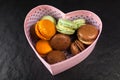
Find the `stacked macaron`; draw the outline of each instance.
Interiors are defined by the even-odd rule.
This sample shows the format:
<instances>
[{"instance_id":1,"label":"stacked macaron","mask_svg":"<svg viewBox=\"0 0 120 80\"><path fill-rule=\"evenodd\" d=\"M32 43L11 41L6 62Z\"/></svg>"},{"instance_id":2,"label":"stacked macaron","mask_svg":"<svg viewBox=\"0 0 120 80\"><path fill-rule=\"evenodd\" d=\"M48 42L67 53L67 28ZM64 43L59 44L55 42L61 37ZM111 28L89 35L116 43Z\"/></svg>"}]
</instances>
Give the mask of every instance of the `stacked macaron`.
<instances>
[{"instance_id":1,"label":"stacked macaron","mask_svg":"<svg viewBox=\"0 0 120 80\"><path fill-rule=\"evenodd\" d=\"M60 19L59 18L58 23L56 27L58 32L65 34L70 35L74 34L75 32L80 26L85 24L85 20L83 19L79 19L72 21L64 19Z\"/></svg>"},{"instance_id":2,"label":"stacked macaron","mask_svg":"<svg viewBox=\"0 0 120 80\"><path fill-rule=\"evenodd\" d=\"M45 16L44 16L37 22L36 22L34 27L32 27L32 29L35 29L30 31L33 33L34 32L36 36L35 35L35 39L37 35L37 43L36 41L35 47L37 51L40 55L42 57L50 64L52 64L63 61L63 60L67 59L65 52L71 52L67 54L71 54L75 55L79 53L85 49L86 49L86 44L87 46L93 43L97 36L99 31L96 27L96 26L89 24L86 23L85 19L77 19L72 21L65 19L61 18L57 20L53 17L48 15ZM73 36L77 36L77 38L73 39L72 38ZM39 41L38 39L39 37Z\"/></svg>"},{"instance_id":3,"label":"stacked macaron","mask_svg":"<svg viewBox=\"0 0 120 80\"><path fill-rule=\"evenodd\" d=\"M51 21L47 19L43 19L39 21L38 21L35 26L35 31L37 36L42 39L45 40L50 40L51 38L56 32L55 24Z\"/></svg>"},{"instance_id":4,"label":"stacked macaron","mask_svg":"<svg viewBox=\"0 0 120 80\"><path fill-rule=\"evenodd\" d=\"M90 24L85 24L87 25L82 25L77 31L77 39L71 44L71 48L69 49L71 49L71 53L74 55L75 55L84 50L86 47L87 46L91 45L93 43L97 36L99 31L95 26Z\"/></svg>"},{"instance_id":5,"label":"stacked macaron","mask_svg":"<svg viewBox=\"0 0 120 80\"><path fill-rule=\"evenodd\" d=\"M43 57L48 63L52 64L62 61L66 59L66 55L65 55L64 51L67 50L71 43L71 40L69 36L64 34L57 33L56 25L56 21L55 18L51 17L53 16L45 15L47 16L43 16L38 22L36 22L34 27L31 27L31 31L32 35L30 36L38 36L36 37L40 39L38 40L37 38L37 41L35 45L36 50L42 58Z\"/></svg>"}]
</instances>

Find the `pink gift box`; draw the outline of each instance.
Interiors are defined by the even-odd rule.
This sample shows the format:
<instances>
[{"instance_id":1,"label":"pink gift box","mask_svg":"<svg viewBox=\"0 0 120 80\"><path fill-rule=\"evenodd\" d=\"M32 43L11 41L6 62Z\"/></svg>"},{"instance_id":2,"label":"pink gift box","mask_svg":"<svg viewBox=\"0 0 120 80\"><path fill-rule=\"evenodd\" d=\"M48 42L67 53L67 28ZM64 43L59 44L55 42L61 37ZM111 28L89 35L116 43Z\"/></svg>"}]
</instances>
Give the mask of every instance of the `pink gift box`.
<instances>
[{"instance_id":1,"label":"pink gift box","mask_svg":"<svg viewBox=\"0 0 120 80\"><path fill-rule=\"evenodd\" d=\"M93 50L98 40L102 30L102 22L98 16L94 13L90 11L86 10L78 10L67 13L64 13L58 9L52 6L48 5L41 5L39 6L38 6L32 9L27 15L24 22L24 31L27 39L30 45L39 59L45 66L50 72L53 75L55 75L64 71L78 64L82 61L88 57ZM57 19L62 18L68 19L70 20L74 20L79 18L83 18L84 19L88 22L94 25L99 29L99 33L95 41L88 47L84 50L78 54L67 59L61 62L57 63L51 65L46 62L38 53L35 48L35 44L33 39L31 38L30 31L31 26L33 25L44 16L46 15L48 15L52 16Z\"/></svg>"}]
</instances>

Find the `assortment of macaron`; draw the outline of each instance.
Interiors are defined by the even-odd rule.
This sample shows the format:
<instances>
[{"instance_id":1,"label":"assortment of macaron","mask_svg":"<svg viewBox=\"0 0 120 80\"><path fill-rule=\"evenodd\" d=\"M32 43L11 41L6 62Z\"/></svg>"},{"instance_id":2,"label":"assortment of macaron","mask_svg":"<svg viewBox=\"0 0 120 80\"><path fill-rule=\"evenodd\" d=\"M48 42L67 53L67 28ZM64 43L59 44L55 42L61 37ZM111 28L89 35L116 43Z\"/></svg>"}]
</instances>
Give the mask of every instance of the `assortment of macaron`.
<instances>
[{"instance_id":1,"label":"assortment of macaron","mask_svg":"<svg viewBox=\"0 0 120 80\"><path fill-rule=\"evenodd\" d=\"M63 19L61 18L57 20L53 17L48 15L44 16L40 19L40 20L35 23L34 27L31 28L35 30L33 30L30 32L34 33L32 32L34 31L35 36L38 36L36 44L35 42L35 47L40 56L44 58L49 64L52 64L63 61L63 60L67 59L66 51L68 55L69 54L75 55L79 53L85 49L88 46L93 43L97 36L99 32L99 31L96 26L95 26L91 24L86 23L86 20L84 19L79 19L71 21L69 20Z\"/></svg>"}]
</instances>

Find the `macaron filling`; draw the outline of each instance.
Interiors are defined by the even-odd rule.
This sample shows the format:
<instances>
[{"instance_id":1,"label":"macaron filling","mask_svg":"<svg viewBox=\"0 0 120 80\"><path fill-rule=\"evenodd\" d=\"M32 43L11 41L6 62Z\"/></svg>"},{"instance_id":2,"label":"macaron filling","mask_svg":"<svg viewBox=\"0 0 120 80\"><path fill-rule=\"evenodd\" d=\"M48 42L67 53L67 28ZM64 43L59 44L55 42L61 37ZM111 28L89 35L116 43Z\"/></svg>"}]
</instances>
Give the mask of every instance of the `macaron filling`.
<instances>
[{"instance_id":1,"label":"macaron filling","mask_svg":"<svg viewBox=\"0 0 120 80\"><path fill-rule=\"evenodd\" d=\"M78 39L83 43L89 45L93 43L95 39L87 40L84 39L80 37Z\"/></svg>"}]
</instances>

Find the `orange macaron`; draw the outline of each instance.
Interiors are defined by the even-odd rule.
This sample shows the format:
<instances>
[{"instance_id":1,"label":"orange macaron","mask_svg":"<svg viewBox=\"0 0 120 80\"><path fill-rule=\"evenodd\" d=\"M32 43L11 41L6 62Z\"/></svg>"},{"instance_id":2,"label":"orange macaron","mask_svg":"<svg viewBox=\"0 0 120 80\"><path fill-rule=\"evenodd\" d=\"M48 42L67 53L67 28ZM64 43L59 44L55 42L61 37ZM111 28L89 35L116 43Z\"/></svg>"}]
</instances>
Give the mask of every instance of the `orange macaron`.
<instances>
[{"instance_id":1,"label":"orange macaron","mask_svg":"<svg viewBox=\"0 0 120 80\"><path fill-rule=\"evenodd\" d=\"M38 53L43 56L44 55L45 56L48 52L52 51L52 49L48 41L46 40L39 40L36 44L35 46Z\"/></svg>"},{"instance_id":2,"label":"orange macaron","mask_svg":"<svg viewBox=\"0 0 120 80\"><path fill-rule=\"evenodd\" d=\"M43 40L50 40L52 36L54 36L56 32L56 28L54 23L49 20L45 19L38 21L35 25L35 31L37 36Z\"/></svg>"}]
</instances>

